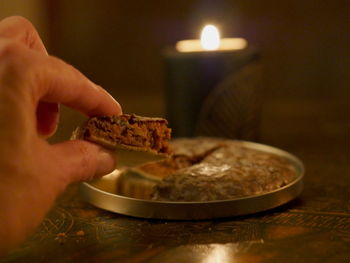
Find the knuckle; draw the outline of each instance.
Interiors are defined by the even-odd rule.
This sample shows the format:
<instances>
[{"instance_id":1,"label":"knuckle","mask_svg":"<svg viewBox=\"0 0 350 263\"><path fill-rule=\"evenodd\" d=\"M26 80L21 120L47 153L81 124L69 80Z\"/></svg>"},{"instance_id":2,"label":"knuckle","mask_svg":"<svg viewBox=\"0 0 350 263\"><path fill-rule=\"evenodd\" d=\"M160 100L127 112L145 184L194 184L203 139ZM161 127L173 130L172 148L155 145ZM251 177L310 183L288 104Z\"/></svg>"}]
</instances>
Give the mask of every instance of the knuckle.
<instances>
[{"instance_id":1,"label":"knuckle","mask_svg":"<svg viewBox=\"0 0 350 263\"><path fill-rule=\"evenodd\" d=\"M14 41L10 40L4 40L1 42L0 49L0 57L1 61L6 61L8 64L8 58L10 58L9 61L11 61L19 55L21 51L21 45Z\"/></svg>"},{"instance_id":2,"label":"knuckle","mask_svg":"<svg viewBox=\"0 0 350 263\"><path fill-rule=\"evenodd\" d=\"M10 83L16 83L20 82L27 77L27 73L29 72L30 66L27 62L25 58L25 54L23 54L23 47L19 44L13 41L9 40L5 40L0 42L0 81L2 82L6 81L10 81ZM9 82L6 83L9 84Z\"/></svg>"},{"instance_id":3,"label":"knuckle","mask_svg":"<svg viewBox=\"0 0 350 263\"><path fill-rule=\"evenodd\" d=\"M47 54L46 50L34 25L30 21L23 17L19 16L12 16L1 21L3 24L2 30L0 30L0 35L7 38L15 40L24 44L28 47L35 50L43 52Z\"/></svg>"},{"instance_id":4,"label":"knuckle","mask_svg":"<svg viewBox=\"0 0 350 263\"><path fill-rule=\"evenodd\" d=\"M34 28L33 24L27 19L21 16L14 15L4 19L5 20L7 20L13 24L14 24L19 27L26 30L29 29L29 30L33 30Z\"/></svg>"},{"instance_id":5,"label":"knuckle","mask_svg":"<svg viewBox=\"0 0 350 263\"><path fill-rule=\"evenodd\" d=\"M83 143L78 143L80 144L75 144L76 149L75 149L78 154L80 159L78 163L79 167L78 171L80 171L79 177L88 176L86 177L92 176L89 174L84 174L94 170L93 168L94 164L94 160L92 152L91 153L90 149L87 144Z\"/></svg>"},{"instance_id":6,"label":"knuckle","mask_svg":"<svg viewBox=\"0 0 350 263\"><path fill-rule=\"evenodd\" d=\"M89 153L87 148L85 144L75 144L75 146L76 150L81 158L81 166L85 166L84 167L88 165L89 163Z\"/></svg>"}]
</instances>

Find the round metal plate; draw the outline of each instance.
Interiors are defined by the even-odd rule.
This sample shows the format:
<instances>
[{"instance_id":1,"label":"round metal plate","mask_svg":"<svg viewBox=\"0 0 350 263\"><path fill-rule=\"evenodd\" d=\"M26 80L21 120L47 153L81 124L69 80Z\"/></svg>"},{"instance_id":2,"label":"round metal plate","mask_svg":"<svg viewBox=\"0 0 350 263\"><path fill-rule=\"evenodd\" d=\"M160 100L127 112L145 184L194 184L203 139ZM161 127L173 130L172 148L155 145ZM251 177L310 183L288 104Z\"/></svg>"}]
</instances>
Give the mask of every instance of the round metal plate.
<instances>
[{"instance_id":1,"label":"round metal plate","mask_svg":"<svg viewBox=\"0 0 350 263\"><path fill-rule=\"evenodd\" d=\"M293 155L287 152L274 147L256 143L242 141L241 144L245 147L281 156L289 160L291 164L295 167L296 177L294 181L283 187L267 193L234 199L204 202L186 202L160 201L132 198L125 196L115 194L118 182L119 173L117 170L111 174L93 182L81 184L81 193L84 199L90 203L100 208L110 211L130 216L146 218L150 218L176 220L192 220L218 218L235 216L249 214L271 209L286 203L297 197L301 193L303 186L304 167L301 161Z\"/></svg>"}]
</instances>

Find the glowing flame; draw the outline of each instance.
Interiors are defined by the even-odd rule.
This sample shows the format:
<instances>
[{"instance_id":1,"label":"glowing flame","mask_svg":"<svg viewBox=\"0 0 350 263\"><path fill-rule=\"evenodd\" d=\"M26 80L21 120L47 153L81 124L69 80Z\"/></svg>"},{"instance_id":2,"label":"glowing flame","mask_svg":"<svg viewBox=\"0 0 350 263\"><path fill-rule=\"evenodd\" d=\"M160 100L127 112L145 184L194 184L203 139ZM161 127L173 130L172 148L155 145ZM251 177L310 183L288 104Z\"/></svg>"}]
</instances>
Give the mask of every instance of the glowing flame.
<instances>
[{"instance_id":1,"label":"glowing flame","mask_svg":"<svg viewBox=\"0 0 350 263\"><path fill-rule=\"evenodd\" d=\"M179 52L218 52L240 50L246 48L247 44L246 40L242 38L221 38L218 30L215 26L208 24L202 30L200 39L195 39L183 40L176 42L176 50Z\"/></svg>"},{"instance_id":2,"label":"glowing flame","mask_svg":"<svg viewBox=\"0 0 350 263\"><path fill-rule=\"evenodd\" d=\"M200 41L201 45L204 50L216 50L219 48L220 44L220 35L218 30L215 26L211 25L206 25L203 29L201 33L201 36Z\"/></svg>"}]
</instances>

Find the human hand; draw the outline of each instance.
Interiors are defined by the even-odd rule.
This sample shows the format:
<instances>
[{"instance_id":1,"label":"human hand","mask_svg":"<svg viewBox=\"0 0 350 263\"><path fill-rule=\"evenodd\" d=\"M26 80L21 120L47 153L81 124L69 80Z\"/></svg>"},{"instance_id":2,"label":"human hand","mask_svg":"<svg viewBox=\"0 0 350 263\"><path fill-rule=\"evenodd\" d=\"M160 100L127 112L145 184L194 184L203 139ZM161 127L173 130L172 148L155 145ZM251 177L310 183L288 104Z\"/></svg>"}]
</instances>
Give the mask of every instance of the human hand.
<instances>
[{"instance_id":1,"label":"human hand","mask_svg":"<svg viewBox=\"0 0 350 263\"><path fill-rule=\"evenodd\" d=\"M72 182L87 180L101 176L111 171L115 167L114 158L106 151L97 145L87 142L78 140L68 141L54 145L48 144L45 138L51 135L56 129L59 112L58 107L60 102L89 116L121 114L121 107L105 90L90 81L77 70L59 59L48 55L44 46L38 34L30 22L20 17L11 17L0 21L0 198L0 256L24 240L36 227L43 219L58 195Z\"/></svg>"}]
</instances>

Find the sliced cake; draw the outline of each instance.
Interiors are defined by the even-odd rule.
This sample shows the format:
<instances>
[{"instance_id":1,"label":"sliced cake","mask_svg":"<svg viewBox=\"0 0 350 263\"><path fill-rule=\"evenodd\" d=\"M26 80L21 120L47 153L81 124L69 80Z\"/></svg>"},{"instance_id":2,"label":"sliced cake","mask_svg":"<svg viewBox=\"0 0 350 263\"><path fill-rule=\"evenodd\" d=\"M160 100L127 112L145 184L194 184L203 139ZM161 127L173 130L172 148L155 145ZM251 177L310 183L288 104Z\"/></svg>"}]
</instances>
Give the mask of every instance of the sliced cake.
<instances>
[{"instance_id":1,"label":"sliced cake","mask_svg":"<svg viewBox=\"0 0 350 263\"><path fill-rule=\"evenodd\" d=\"M117 116L103 116L90 118L85 124L78 128L75 132L74 138L78 139L82 139L99 144L111 149L127 149L150 152L158 154L167 154L169 151L169 142L171 135L171 129L167 127L168 123L167 120L160 118L143 117L132 114L124 114Z\"/></svg>"}]
</instances>

